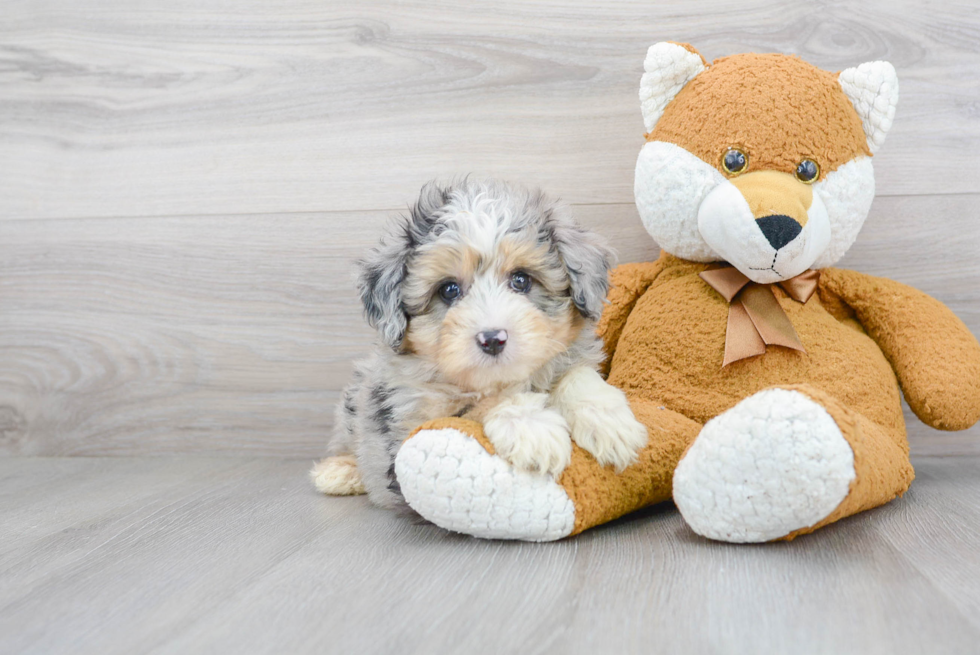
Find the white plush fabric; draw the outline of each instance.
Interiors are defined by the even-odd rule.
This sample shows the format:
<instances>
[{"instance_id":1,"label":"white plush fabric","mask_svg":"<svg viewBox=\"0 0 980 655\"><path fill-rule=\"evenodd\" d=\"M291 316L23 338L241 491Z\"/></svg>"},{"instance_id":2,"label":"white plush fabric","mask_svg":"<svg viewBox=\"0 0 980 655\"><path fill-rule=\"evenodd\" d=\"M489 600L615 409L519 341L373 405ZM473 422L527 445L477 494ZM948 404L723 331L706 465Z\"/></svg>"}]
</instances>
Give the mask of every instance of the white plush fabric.
<instances>
[{"instance_id":1,"label":"white plush fabric","mask_svg":"<svg viewBox=\"0 0 980 655\"><path fill-rule=\"evenodd\" d=\"M884 142L885 138L893 123L899 95L899 86L896 72L891 63L884 61L865 62L857 67L843 70L839 75L839 83L859 114L871 153L876 152Z\"/></svg>"},{"instance_id":2,"label":"white plush fabric","mask_svg":"<svg viewBox=\"0 0 980 655\"><path fill-rule=\"evenodd\" d=\"M753 273L752 268L765 268L772 263L775 253L751 219L747 204L733 185L712 166L675 144L653 141L645 144L638 157L634 189L637 208L646 229L662 248L679 257L700 262L729 261L756 282L769 283L795 275L807 269L831 266L840 260L854 242L868 214L875 192L874 171L870 157L859 157L841 166L813 185L814 195L807 228L797 243L784 247L776 263L778 275L761 272ZM732 251L738 245L741 253Z\"/></svg>"},{"instance_id":3,"label":"white plush fabric","mask_svg":"<svg viewBox=\"0 0 980 655\"><path fill-rule=\"evenodd\" d=\"M701 236L698 226L698 214L701 203L714 188L727 181L718 170L679 146L668 142L652 141L645 144L639 154L636 167L634 189L636 205L643 224L660 247L680 258L702 262L717 261L720 257Z\"/></svg>"},{"instance_id":4,"label":"white plush fabric","mask_svg":"<svg viewBox=\"0 0 980 655\"><path fill-rule=\"evenodd\" d=\"M676 44L665 42L661 42L649 47L644 63L644 74L641 79L639 97L646 130L651 131L661 116L666 106L690 80L705 69L701 57Z\"/></svg>"},{"instance_id":5,"label":"white plush fabric","mask_svg":"<svg viewBox=\"0 0 980 655\"><path fill-rule=\"evenodd\" d=\"M807 212L808 219L800 234L777 252L762 233L745 197L731 182L725 180L711 191L702 203L698 212L698 228L702 237L723 260L730 263L752 280L761 284L775 283L796 276L810 268L816 259L826 250L831 239L831 231L827 211L819 195L815 194Z\"/></svg>"},{"instance_id":6,"label":"white plush fabric","mask_svg":"<svg viewBox=\"0 0 980 655\"><path fill-rule=\"evenodd\" d=\"M552 541L568 536L574 527L575 509L564 490L550 475L519 472L499 457L492 456L475 440L455 429L422 430L403 445L395 459L395 470L401 490L408 504L424 518L445 529L490 539L516 539L532 541Z\"/></svg>"},{"instance_id":7,"label":"white plush fabric","mask_svg":"<svg viewBox=\"0 0 980 655\"><path fill-rule=\"evenodd\" d=\"M823 407L799 391L772 389L756 393L707 423L675 471L673 482L673 500L694 532L711 539L739 543L771 541L802 528L811 526L828 516L844 499L855 476L853 452L834 421Z\"/></svg>"},{"instance_id":8,"label":"white plush fabric","mask_svg":"<svg viewBox=\"0 0 980 655\"><path fill-rule=\"evenodd\" d=\"M855 241L868 215L875 193L875 180L871 158L862 156L843 165L830 173L822 180L814 184L814 197L820 199L825 207L829 222L831 236L829 244L812 265L814 269L832 266L841 259Z\"/></svg>"}]
</instances>

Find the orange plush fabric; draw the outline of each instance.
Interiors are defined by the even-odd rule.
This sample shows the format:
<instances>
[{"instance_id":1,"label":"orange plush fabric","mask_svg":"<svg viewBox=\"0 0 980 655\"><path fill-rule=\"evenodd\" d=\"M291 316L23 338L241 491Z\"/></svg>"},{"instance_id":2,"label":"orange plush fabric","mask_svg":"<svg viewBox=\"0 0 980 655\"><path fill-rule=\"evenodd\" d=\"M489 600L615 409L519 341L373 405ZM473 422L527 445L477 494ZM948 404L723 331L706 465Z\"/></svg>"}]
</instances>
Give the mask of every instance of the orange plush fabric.
<instances>
[{"instance_id":1,"label":"orange plush fabric","mask_svg":"<svg viewBox=\"0 0 980 655\"><path fill-rule=\"evenodd\" d=\"M798 390L824 405L854 450L856 476L847 499L829 516L817 524L785 536L788 540L850 515L882 504L906 491L914 476L909 460L898 382L918 412L937 427L969 425L980 418L980 345L965 326L942 303L899 283L837 269L823 269L818 293L804 305L791 300L778 287L774 292L807 348L805 353L773 346L765 354L722 367L728 306L697 274L718 265L691 263L662 252L656 263L627 264L613 271L610 301L599 327L611 364L608 380L626 392L637 419L649 429L650 440L636 463L621 474L599 466L585 450L573 445L572 462L558 480L576 507L575 534L648 505L670 499L673 470L706 421L760 390L775 387ZM424 424L419 429L455 428L474 437L491 455L495 451L477 422L447 417ZM966 356L934 368L912 366L926 356L939 356L944 343L956 342Z\"/></svg>"},{"instance_id":2,"label":"orange plush fabric","mask_svg":"<svg viewBox=\"0 0 980 655\"><path fill-rule=\"evenodd\" d=\"M977 341L970 331L950 310L937 300L917 290L887 279L863 275L854 271L827 269L822 275L821 296L842 303L853 311L855 317L880 347L894 369L909 406L921 420L932 427L943 430L964 430L980 420L980 359L977 355ZM950 353L963 353L966 357L950 357Z\"/></svg>"},{"instance_id":3,"label":"orange plush fabric","mask_svg":"<svg viewBox=\"0 0 980 655\"><path fill-rule=\"evenodd\" d=\"M794 398L827 420L827 432L849 457L840 490L811 526L799 522L759 536L719 532L711 538L742 540L790 539L902 495L913 480L901 403L901 392L917 416L936 429L965 429L980 420L980 344L966 326L941 302L897 282L830 267L856 238L873 196L873 170L867 157L881 144L894 116L898 78L888 62L868 62L839 74L822 71L793 56L742 54L706 63L689 44L660 43L649 50L640 96L647 125L653 125L637 166L637 205L646 228L663 244L672 239L675 247L652 262L627 264L612 271L608 305L598 325L607 357L603 370L608 382L624 390L637 419L648 428L649 441L636 463L621 473L599 466L589 453L575 445L571 464L558 480L575 506L575 533L672 496L674 471L687 465L706 424L764 390L785 389L761 397ZM795 331L803 350L768 344L764 353L725 363L730 303L699 275L730 263L708 261L722 251L743 276L770 290ZM711 450L712 466L702 478L678 476L676 499L683 512L685 479L715 495L715 483L735 446ZM775 449L794 473L799 460L825 456L781 447L798 443L778 434L758 459L771 467ZM817 291L804 302L792 299L779 285L810 269L820 269ZM720 421L711 423L750 441L759 425L780 421L775 404L750 417L753 434ZM493 452L479 425L450 418L427 427L457 426ZM730 147L742 150L750 162L742 171L727 172L721 161ZM777 262L805 256L807 246L824 248L792 269L776 270ZM734 495L712 496L697 509L725 507ZM820 163L818 177L799 174L805 159ZM794 488L803 499L815 488L808 477ZM749 488L739 470L732 487ZM793 233L765 232L777 222Z\"/></svg>"},{"instance_id":4,"label":"orange plush fabric","mask_svg":"<svg viewBox=\"0 0 980 655\"><path fill-rule=\"evenodd\" d=\"M819 388L832 389L841 401L876 422L902 434L904 428L895 374L878 345L865 332L841 323L823 307L819 292L804 305L791 299L777 286L773 291L806 348L806 352L771 346L764 355L722 366L729 306L698 274L717 265L694 263L661 253L661 272L636 302L615 346L606 343L613 356L608 381L630 394L659 401L672 410L703 423L752 394L770 387L806 383ZM854 384L840 384L848 378L861 381Z\"/></svg>"},{"instance_id":5,"label":"orange plush fabric","mask_svg":"<svg viewBox=\"0 0 980 655\"><path fill-rule=\"evenodd\" d=\"M848 495L835 511L815 525L792 532L783 539L789 540L861 511L879 506L904 493L914 479L914 472L908 458L908 447L903 432L891 431L847 407L831 394L807 385L791 385L785 388L798 390L821 404L831 415L853 451L856 476L850 487Z\"/></svg>"},{"instance_id":6,"label":"orange plush fabric","mask_svg":"<svg viewBox=\"0 0 980 655\"><path fill-rule=\"evenodd\" d=\"M669 500L673 470L687 446L698 435L701 425L660 405L639 399L631 399L631 406L636 416L650 430L653 437L648 445L640 454L637 462L619 475L611 468L600 467L589 453L574 443L571 461L558 480L575 506L575 523L572 535L614 519L638 508ZM455 429L473 438L492 455L496 450L485 435L481 424L467 419L448 417L427 422L412 432L409 438L423 430Z\"/></svg>"},{"instance_id":7,"label":"orange plush fabric","mask_svg":"<svg viewBox=\"0 0 980 655\"><path fill-rule=\"evenodd\" d=\"M717 265L688 262L663 252L655 264L629 264L613 271L609 306L599 327L611 360L608 381L624 389L636 407L638 399L689 419L692 424L665 435L655 413L636 411L638 418L651 429L651 447L668 452L655 476L662 486L648 491L650 498L668 498L671 482L662 470L677 462L677 438L694 440L693 429L759 390L775 387L799 390L824 405L854 450L856 475L848 497L835 512L815 526L792 533L788 539L902 495L913 479L899 395L899 383L917 414L935 428L962 429L980 420L980 346L965 325L945 306L925 294L895 282L839 269L823 269L818 293L804 305L791 300L777 287L773 290L806 347L806 353L773 346L765 354L722 367L728 306L697 274ZM952 359L945 354L951 345L960 356ZM603 516L618 515L609 506ZM942 362L942 366L926 366L928 361ZM616 510L637 509L621 505Z\"/></svg>"},{"instance_id":8,"label":"orange plush fabric","mask_svg":"<svg viewBox=\"0 0 980 655\"><path fill-rule=\"evenodd\" d=\"M793 173L801 159L810 158L821 161L821 175L825 175L860 154L870 155L859 117L840 90L836 75L813 67L797 57L778 54L744 54L715 60L708 69L686 85L671 103L671 108L646 137L648 141L665 141L677 144L724 172L719 155L731 146L747 153L751 165L756 168ZM733 102L741 103L739 112L716 111L706 114L704 107L724 107Z\"/></svg>"}]
</instances>

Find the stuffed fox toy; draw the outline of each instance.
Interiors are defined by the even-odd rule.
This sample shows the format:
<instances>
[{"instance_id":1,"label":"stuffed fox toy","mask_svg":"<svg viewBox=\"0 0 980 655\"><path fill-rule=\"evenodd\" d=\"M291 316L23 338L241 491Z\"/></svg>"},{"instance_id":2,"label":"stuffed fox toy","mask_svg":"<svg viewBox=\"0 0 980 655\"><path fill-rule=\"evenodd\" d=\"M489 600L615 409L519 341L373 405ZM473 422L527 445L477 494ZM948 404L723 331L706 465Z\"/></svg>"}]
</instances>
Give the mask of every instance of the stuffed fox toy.
<instances>
[{"instance_id":1,"label":"stuffed fox toy","mask_svg":"<svg viewBox=\"0 0 980 655\"><path fill-rule=\"evenodd\" d=\"M900 389L915 414L932 428L963 430L980 419L980 345L964 324L937 300L899 283L833 267L856 239L875 195L872 158L891 126L898 97L896 73L888 62L872 62L834 74L781 54L742 54L707 63L689 44L660 43L649 48L639 94L647 135L636 166L635 197L642 223L663 250L658 260L616 268L600 331L606 347L608 381L625 391L636 418L648 429L648 442L635 463L621 473L601 466L576 445L571 463L558 479L516 471L496 455L478 424L450 417L422 426L400 450L395 467L406 501L424 517L448 529L484 537L545 541L566 537L671 496L692 530L708 538L733 542L760 542L794 537L887 502L907 491L913 477L900 400Z\"/></svg>"}]
</instances>

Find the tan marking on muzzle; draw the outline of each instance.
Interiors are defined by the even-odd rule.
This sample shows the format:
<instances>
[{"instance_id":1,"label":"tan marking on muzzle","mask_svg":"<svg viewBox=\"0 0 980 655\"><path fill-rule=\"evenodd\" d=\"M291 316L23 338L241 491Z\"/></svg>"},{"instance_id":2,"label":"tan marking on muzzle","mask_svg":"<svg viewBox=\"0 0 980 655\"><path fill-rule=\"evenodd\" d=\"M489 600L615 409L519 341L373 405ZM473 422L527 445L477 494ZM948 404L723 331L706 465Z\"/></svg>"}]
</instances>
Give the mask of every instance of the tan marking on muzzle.
<instances>
[{"instance_id":1,"label":"tan marking on muzzle","mask_svg":"<svg viewBox=\"0 0 980 655\"><path fill-rule=\"evenodd\" d=\"M812 187L799 181L792 175L778 171L764 170L744 174L729 180L743 195L756 219L774 215L786 215L797 221L801 227L807 225L808 213L813 197Z\"/></svg>"}]
</instances>

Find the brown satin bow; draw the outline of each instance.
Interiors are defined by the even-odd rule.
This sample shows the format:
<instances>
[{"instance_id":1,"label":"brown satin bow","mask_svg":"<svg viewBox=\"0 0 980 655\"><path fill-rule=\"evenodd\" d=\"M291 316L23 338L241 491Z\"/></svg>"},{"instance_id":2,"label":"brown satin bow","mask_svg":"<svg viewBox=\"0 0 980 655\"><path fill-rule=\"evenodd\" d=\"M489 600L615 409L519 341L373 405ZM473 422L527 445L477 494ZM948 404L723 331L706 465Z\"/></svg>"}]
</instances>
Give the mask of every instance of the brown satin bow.
<instances>
[{"instance_id":1,"label":"brown satin bow","mask_svg":"<svg viewBox=\"0 0 980 655\"><path fill-rule=\"evenodd\" d=\"M723 366L742 359L766 353L766 345L778 345L806 352L792 324L777 300L770 285L764 285L753 282L733 266L701 272L700 277L730 303ZM804 305L817 289L820 271L810 270L777 284L791 297Z\"/></svg>"}]
</instances>

